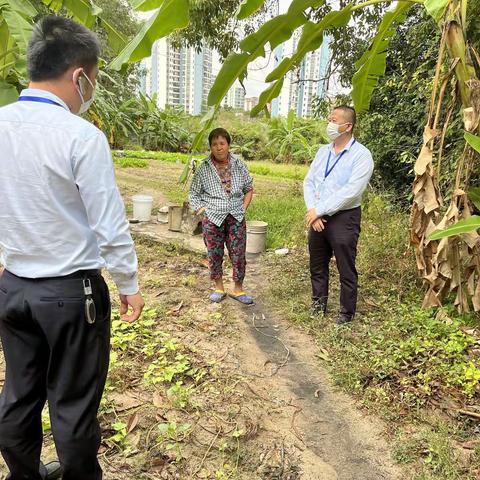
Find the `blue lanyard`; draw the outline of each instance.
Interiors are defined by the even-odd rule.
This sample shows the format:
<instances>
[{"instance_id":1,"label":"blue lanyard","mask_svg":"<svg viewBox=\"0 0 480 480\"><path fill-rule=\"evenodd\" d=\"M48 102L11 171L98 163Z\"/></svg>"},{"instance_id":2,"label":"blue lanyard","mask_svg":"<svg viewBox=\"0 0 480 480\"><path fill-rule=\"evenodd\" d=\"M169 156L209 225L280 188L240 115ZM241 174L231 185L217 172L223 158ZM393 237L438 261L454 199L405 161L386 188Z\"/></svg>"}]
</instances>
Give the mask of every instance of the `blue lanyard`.
<instances>
[{"instance_id":1,"label":"blue lanyard","mask_svg":"<svg viewBox=\"0 0 480 480\"><path fill-rule=\"evenodd\" d=\"M329 154L325 170L325 174L324 179L326 179L330 174L341 159L343 155L348 151L344 149L330 169L329 167L330 165L331 155L331 151L329 151ZM350 148L355 144L356 140L354 140L351 145Z\"/></svg>"},{"instance_id":2,"label":"blue lanyard","mask_svg":"<svg viewBox=\"0 0 480 480\"><path fill-rule=\"evenodd\" d=\"M65 108L65 106L59 103L47 98L31 96L22 96L18 98L18 101L29 101L33 102L50 104Z\"/></svg>"}]
</instances>

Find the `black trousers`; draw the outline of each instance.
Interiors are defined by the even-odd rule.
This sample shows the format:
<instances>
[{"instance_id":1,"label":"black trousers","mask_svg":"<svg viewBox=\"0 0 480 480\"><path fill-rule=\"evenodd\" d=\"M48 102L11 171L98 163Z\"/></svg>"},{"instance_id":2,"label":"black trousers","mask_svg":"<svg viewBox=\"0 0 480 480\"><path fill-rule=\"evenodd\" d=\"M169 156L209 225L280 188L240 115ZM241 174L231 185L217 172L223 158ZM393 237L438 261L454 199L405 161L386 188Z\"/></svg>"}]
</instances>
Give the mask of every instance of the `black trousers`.
<instances>
[{"instance_id":1,"label":"black trousers","mask_svg":"<svg viewBox=\"0 0 480 480\"><path fill-rule=\"evenodd\" d=\"M329 286L329 263L334 254L340 277L341 290L340 295L340 313L353 317L356 310L358 282L358 276L355 264L361 219L361 207L343 211L331 216L325 217L327 227L321 232L316 232L311 228L309 234L310 269L312 289L312 302L326 302L328 298Z\"/></svg>"},{"instance_id":2,"label":"black trousers","mask_svg":"<svg viewBox=\"0 0 480 480\"><path fill-rule=\"evenodd\" d=\"M75 275L61 278L35 280L20 278L6 271L0 278L0 333L6 364L6 375L4 387L0 397L0 451L8 466L11 480L40 480L39 467L42 439L41 411L48 400L52 431L59 459L64 469L63 480L101 480L102 472L96 456L101 441L97 414L108 371L110 343L110 299L107 285L99 273L89 274L97 312L95 324L88 323L85 318L85 298L83 286L83 277Z\"/></svg>"}]
</instances>

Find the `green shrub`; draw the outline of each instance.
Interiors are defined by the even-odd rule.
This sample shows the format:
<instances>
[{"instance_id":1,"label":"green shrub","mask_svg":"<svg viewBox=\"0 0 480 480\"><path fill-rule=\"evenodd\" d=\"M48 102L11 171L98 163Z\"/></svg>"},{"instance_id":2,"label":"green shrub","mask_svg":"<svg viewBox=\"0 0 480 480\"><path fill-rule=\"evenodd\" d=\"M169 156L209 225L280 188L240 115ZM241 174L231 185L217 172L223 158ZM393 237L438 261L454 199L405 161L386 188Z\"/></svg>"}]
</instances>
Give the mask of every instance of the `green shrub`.
<instances>
[{"instance_id":1,"label":"green shrub","mask_svg":"<svg viewBox=\"0 0 480 480\"><path fill-rule=\"evenodd\" d=\"M122 168L146 168L148 165L148 161L141 159L136 158L120 157L115 157L114 155L114 164L119 167Z\"/></svg>"}]
</instances>

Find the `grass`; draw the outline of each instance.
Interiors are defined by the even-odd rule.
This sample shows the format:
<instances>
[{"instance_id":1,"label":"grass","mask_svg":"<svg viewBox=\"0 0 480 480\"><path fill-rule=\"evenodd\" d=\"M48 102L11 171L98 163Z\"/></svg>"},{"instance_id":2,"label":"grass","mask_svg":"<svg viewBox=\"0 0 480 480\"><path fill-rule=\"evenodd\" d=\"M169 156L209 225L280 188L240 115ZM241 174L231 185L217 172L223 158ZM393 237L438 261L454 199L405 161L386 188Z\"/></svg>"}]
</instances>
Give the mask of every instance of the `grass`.
<instances>
[{"instance_id":1,"label":"grass","mask_svg":"<svg viewBox=\"0 0 480 480\"><path fill-rule=\"evenodd\" d=\"M254 175L289 179L292 180L302 181L308 170L308 165L281 164L277 164L270 162L252 161L248 161L247 164L250 171ZM170 163L185 164L189 161L191 155L182 153L161 152L141 151L127 150L122 153L125 159L130 159L157 160ZM201 161L205 157L201 156L193 156L197 161Z\"/></svg>"},{"instance_id":2,"label":"grass","mask_svg":"<svg viewBox=\"0 0 480 480\"><path fill-rule=\"evenodd\" d=\"M480 399L480 362L479 337L474 327L479 320L471 316L458 316L451 306L434 312L421 309L423 291L415 275L415 262L408 244L408 215L395 210L386 196L371 193L366 197L358 261L360 276L360 299L358 316L351 327L337 328L331 320L338 307L338 277L333 266L332 293L329 303L331 314L324 319L309 314L310 290L306 249L297 249L288 259L271 256L270 300L293 322L304 327L316 337L320 356L329 368L333 379L341 388L358 397L364 406L387 421L393 437L395 431L394 452L397 461L411 465L414 480L474 480L480 471L480 457L473 451L468 454L460 445L464 440L477 440L476 425L458 413L460 407L476 411L476 405Z\"/></svg>"},{"instance_id":3,"label":"grass","mask_svg":"<svg viewBox=\"0 0 480 480\"><path fill-rule=\"evenodd\" d=\"M117 167L124 168L144 168L148 167L149 163L149 162L143 159L131 158L114 157L114 163Z\"/></svg>"},{"instance_id":4,"label":"grass","mask_svg":"<svg viewBox=\"0 0 480 480\"><path fill-rule=\"evenodd\" d=\"M287 257L267 256L270 289L267 300L293 322L307 329L314 335L319 346L319 355L330 369L333 380L342 388L359 398L365 408L379 415L387 421L391 432L393 453L397 461L411 466L413 480L473 480L480 477L480 455L475 422L457 413L459 408L478 411L480 368L480 339L475 328L479 318L457 316L451 306L435 312L421 310L423 291L416 275L415 261L408 241L408 214L393 208L394 200L383 194L369 192L365 199L358 262L360 277L359 315L351 328L335 328L331 316L324 318L312 317L309 313L310 284L303 217L305 211L300 184L302 167L249 161L249 167L255 179L255 196L248 214L248 219L265 220L269 225L267 248L300 246ZM117 172L122 182L141 182L143 187L164 193L171 201L183 201L187 194L177 183L186 155L143 152L139 155L153 157L146 169L123 169ZM333 267L332 292L330 303L332 314L336 313L338 301L338 278ZM475 445L470 451L462 447L466 441Z\"/></svg>"},{"instance_id":5,"label":"grass","mask_svg":"<svg viewBox=\"0 0 480 480\"><path fill-rule=\"evenodd\" d=\"M305 235L303 221L305 210L300 180L306 171L307 166L289 165L281 165L264 162L248 162L248 166L254 178L255 184L255 196L247 215L247 220L262 220L269 224L267 239L267 248L272 249L288 246L294 246L304 241ZM132 189L141 185L144 193L162 192L170 202L182 203L187 199L188 191L177 182L189 155L178 153L125 151L125 157L115 156L115 163L118 168L117 175L122 187L122 192L126 198L127 213L131 213L132 209L130 197L135 193L143 193Z\"/></svg>"},{"instance_id":6,"label":"grass","mask_svg":"<svg viewBox=\"0 0 480 480\"><path fill-rule=\"evenodd\" d=\"M292 247L302 242L305 237L305 229L303 223L305 212L303 197L298 191L298 186L292 185L286 195L276 195L275 189L267 190L255 197L247 213L247 220L260 220L268 222L267 249L274 249L286 246Z\"/></svg>"}]
</instances>

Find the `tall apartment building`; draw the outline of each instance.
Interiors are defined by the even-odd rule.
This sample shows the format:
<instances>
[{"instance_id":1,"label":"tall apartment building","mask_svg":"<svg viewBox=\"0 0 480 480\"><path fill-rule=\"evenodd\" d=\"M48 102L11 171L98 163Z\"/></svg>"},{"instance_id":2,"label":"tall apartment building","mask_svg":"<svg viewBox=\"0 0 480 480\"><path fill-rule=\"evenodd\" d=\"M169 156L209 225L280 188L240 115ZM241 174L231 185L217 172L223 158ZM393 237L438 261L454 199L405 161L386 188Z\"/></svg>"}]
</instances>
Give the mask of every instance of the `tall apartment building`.
<instances>
[{"instance_id":1,"label":"tall apartment building","mask_svg":"<svg viewBox=\"0 0 480 480\"><path fill-rule=\"evenodd\" d=\"M230 89L227 94L223 102L223 106L228 107L239 110L245 110L245 91L243 87L235 83Z\"/></svg>"},{"instance_id":2,"label":"tall apartment building","mask_svg":"<svg viewBox=\"0 0 480 480\"><path fill-rule=\"evenodd\" d=\"M315 51L307 53L303 61L297 69L288 73L285 77L284 82L279 97L272 101L272 116L287 116L289 111L293 110L298 117L308 117L312 116L312 101L315 96L323 97L326 92L326 82L325 78L330 54L329 47L329 37L324 35L324 39L320 48ZM286 56L292 56L297 47L300 35L296 34L284 44L279 45L274 51L276 67Z\"/></svg>"},{"instance_id":3,"label":"tall apartment building","mask_svg":"<svg viewBox=\"0 0 480 480\"><path fill-rule=\"evenodd\" d=\"M152 56L144 61L143 65L146 72L146 77L141 83L143 92L150 96L157 95L157 105L162 109L169 105L179 108L192 115L198 115L206 110L208 93L213 83L212 64L212 51L206 47L199 53L193 48L174 48L167 39L163 38L154 43L152 50Z\"/></svg>"},{"instance_id":4,"label":"tall apartment building","mask_svg":"<svg viewBox=\"0 0 480 480\"><path fill-rule=\"evenodd\" d=\"M245 99L245 111L249 112L257 105L259 101L259 97L248 97L246 98Z\"/></svg>"}]
</instances>

